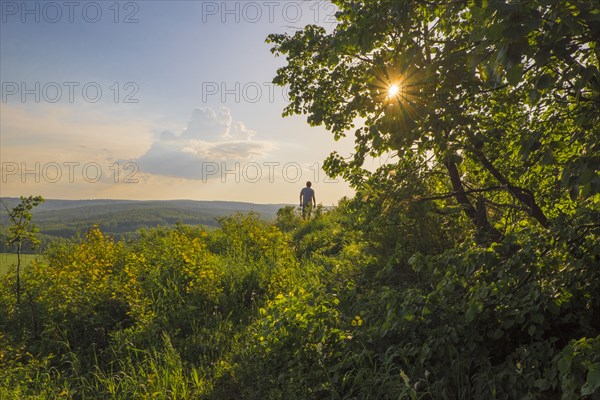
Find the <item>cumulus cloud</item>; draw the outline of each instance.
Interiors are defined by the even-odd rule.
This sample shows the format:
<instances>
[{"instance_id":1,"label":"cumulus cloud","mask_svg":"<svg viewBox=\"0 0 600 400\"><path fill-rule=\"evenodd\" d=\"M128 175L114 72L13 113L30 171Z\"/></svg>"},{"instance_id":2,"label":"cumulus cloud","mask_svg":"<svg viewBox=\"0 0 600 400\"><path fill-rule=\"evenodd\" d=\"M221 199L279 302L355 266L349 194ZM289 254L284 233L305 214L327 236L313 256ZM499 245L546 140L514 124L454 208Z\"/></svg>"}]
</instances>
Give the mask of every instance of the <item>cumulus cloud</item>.
<instances>
[{"instance_id":1,"label":"cumulus cloud","mask_svg":"<svg viewBox=\"0 0 600 400\"><path fill-rule=\"evenodd\" d=\"M210 108L198 108L193 110L192 115L185 129L178 135L168 131L162 132L158 139L154 141L148 151L135 161L140 167L140 171L153 174L191 179L205 179L207 165L216 163L220 165L240 162L251 161L264 156L274 147L268 142L253 140L256 132L246 127L243 123L238 121L234 122L229 109L223 108L217 111Z\"/></svg>"}]
</instances>

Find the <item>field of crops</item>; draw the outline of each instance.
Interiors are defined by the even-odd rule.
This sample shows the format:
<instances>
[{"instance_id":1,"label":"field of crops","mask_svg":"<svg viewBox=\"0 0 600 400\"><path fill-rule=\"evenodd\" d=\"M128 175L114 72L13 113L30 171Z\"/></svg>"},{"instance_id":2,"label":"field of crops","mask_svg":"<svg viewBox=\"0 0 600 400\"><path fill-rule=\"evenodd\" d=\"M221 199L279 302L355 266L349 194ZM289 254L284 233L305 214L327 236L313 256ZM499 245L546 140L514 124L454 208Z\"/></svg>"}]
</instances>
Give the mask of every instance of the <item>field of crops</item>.
<instances>
[{"instance_id":1,"label":"field of crops","mask_svg":"<svg viewBox=\"0 0 600 400\"><path fill-rule=\"evenodd\" d=\"M5 274L10 268L14 268L17 263L17 254L11 253L0 253L0 275ZM27 265L37 256L32 254L23 254L22 259L23 265Z\"/></svg>"}]
</instances>

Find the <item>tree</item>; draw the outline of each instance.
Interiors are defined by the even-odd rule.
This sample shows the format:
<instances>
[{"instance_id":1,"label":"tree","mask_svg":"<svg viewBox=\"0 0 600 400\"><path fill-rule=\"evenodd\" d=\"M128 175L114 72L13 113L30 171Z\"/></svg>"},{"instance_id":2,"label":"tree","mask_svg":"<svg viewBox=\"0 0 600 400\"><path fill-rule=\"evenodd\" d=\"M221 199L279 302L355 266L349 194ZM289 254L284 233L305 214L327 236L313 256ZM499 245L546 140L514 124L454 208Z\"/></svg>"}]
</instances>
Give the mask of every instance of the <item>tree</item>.
<instances>
[{"instance_id":1,"label":"tree","mask_svg":"<svg viewBox=\"0 0 600 400\"><path fill-rule=\"evenodd\" d=\"M32 222L32 209L45 201L42 196L31 196L25 197L21 196L19 204L10 210L7 210L11 225L8 230L9 232L7 243L10 246L15 246L17 254L16 277L16 292L17 304L20 304L21 289L20 282L20 273L22 257L22 248L25 243L30 243L33 248L41 242L37 237L39 230Z\"/></svg>"},{"instance_id":2,"label":"tree","mask_svg":"<svg viewBox=\"0 0 600 400\"><path fill-rule=\"evenodd\" d=\"M448 206L448 199L453 199L476 230L481 243L499 241L506 230L526 219L542 229L549 228L550 218L599 193L600 145L600 73L598 69L600 26L600 13L592 0L561 1L533 0L511 2L478 0L437 2L384 0L373 2L335 0L338 24L331 33L316 25L309 25L293 34L272 34L267 38L275 55L285 55L288 64L278 70L274 83L289 86L290 102L283 115L306 114L310 125L324 125L338 139L354 129L356 152L346 159L334 151L323 166L331 176L343 176L361 194L374 179L386 182L389 194L397 192L396 188L417 180L428 189L412 200L429 200ZM372 173L363 166L367 157L390 156L393 162Z\"/></svg>"}]
</instances>

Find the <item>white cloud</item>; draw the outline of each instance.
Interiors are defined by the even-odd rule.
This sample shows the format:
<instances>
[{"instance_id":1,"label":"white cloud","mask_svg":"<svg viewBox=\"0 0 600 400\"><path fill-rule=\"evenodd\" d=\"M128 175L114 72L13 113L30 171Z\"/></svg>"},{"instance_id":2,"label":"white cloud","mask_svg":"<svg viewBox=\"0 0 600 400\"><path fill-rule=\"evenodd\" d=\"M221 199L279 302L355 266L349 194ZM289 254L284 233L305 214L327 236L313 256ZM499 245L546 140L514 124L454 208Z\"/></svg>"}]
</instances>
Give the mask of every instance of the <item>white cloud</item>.
<instances>
[{"instance_id":1,"label":"white cloud","mask_svg":"<svg viewBox=\"0 0 600 400\"><path fill-rule=\"evenodd\" d=\"M149 150L135 161L140 167L140 171L144 173L191 179L205 179L205 164L210 163L228 164L238 162L251 161L265 156L274 146L269 142L252 140L256 132L246 127L243 122L234 122L229 109L223 108L215 112L212 108L198 108L193 110L192 115L185 129L179 136L169 131L164 131L157 140L153 142Z\"/></svg>"},{"instance_id":2,"label":"white cloud","mask_svg":"<svg viewBox=\"0 0 600 400\"><path fill-rule=\"evenodd\" d=\"M210 108L197 108L192 111L192 115L186 128L181 135L181 139L186 140L205 140L209 141L222 140L228 136L232 120L230 110L226 108L222 108L217 112Z\"/></svg>"}]
</instances>

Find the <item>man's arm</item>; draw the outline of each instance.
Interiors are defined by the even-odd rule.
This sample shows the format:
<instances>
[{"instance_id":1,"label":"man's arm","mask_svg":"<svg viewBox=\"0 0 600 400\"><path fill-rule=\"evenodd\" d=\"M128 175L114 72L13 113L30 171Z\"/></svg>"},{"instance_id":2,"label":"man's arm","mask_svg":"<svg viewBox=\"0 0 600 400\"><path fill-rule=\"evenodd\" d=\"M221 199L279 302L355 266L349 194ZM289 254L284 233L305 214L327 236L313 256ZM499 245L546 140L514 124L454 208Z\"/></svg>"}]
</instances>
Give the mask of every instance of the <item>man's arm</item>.
<instances>
[{"instance_id":1,"label":"man's arm","mask_svg":"<svg viewBox=\"0 0 600 400\"><path fill-rule=\"evenodd\" d=\"M302 206L302 196L303 196L301 191L299 200L300 202L300 206Z\"/></svg>"},{"instance_id":2,"label":"man's arm","mask_svg":"<svg viewBox=\"0 0 600 400\"><path fill-rule=\"evenodd\" d=\"M313 207L316 207L316 196L313 192Z\"/></svg>"}]
</instances>

